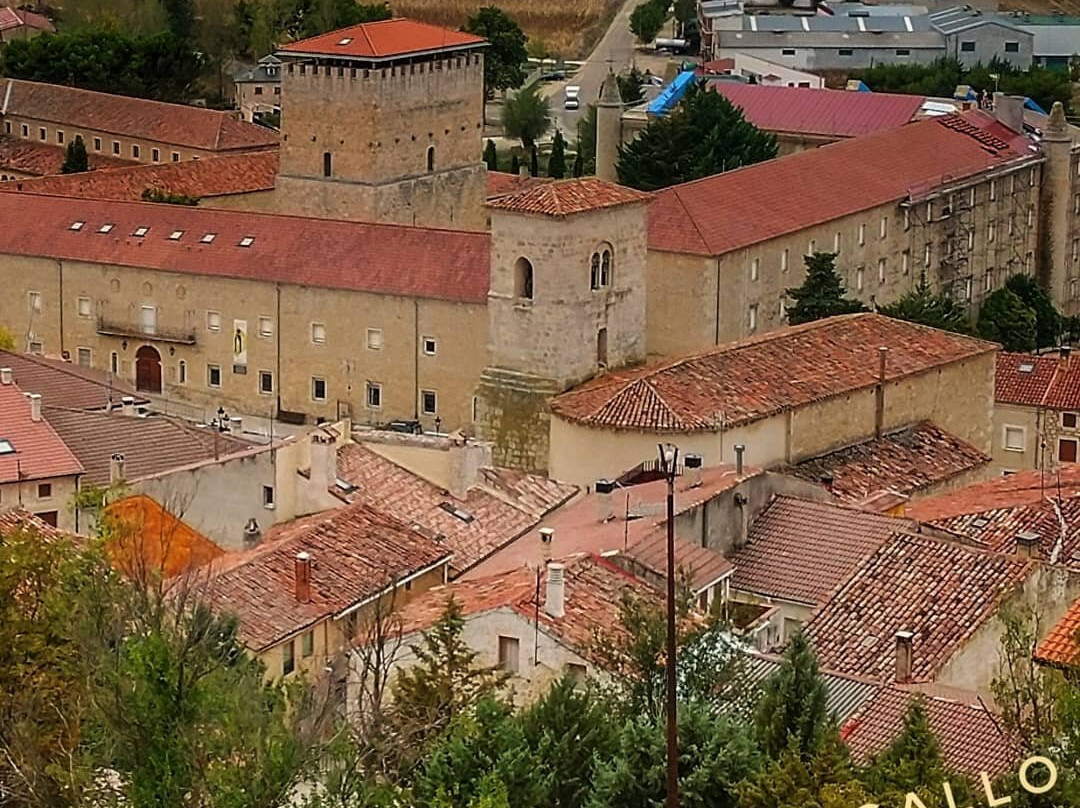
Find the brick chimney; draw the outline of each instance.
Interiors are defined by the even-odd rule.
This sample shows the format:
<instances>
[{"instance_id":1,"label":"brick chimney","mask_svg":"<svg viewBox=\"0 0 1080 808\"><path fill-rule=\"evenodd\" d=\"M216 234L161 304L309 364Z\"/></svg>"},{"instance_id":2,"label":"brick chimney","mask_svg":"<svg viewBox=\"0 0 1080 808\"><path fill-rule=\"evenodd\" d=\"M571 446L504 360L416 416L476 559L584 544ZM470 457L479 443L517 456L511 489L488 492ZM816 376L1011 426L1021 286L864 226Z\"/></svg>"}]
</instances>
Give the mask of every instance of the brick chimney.
<instances>
[{"instance_id":1,"label":"brick chimney","mask_svg":"<svg viewBox=\"0 0 1080 808\"><path fill-rule=\"evenodd\" d=\"M29 393L25 395L28 399L30 404L30 416L32 421L39 422L42 420L42 395L35 393Z\"/></svg>"},{"instance_id":2,"label":"brick chimney","mask_svg":"<svg viewBox=\"0 0 1080 808\"><path fill-rule=\"evenodd\" d=\"M880 438L883 432L885 416L885 389L886 367L888 350L887 346L880 346L878 350L879 354L879 363L875 393L875 411L874 432L875 438Z\"/></svg>"},{"instance_id":3,"label":"brick chimney","mask_svg":"<svg viewBox=\"0 0 1080 808\"><path fill-rule=\"evenodd\" d=\"M1016 546L1015 553L1019 558L1038 559L1040 554L1040 534L1034 531L1022 531L1016 535L1015 542Z\"/></svg>"},{"instance_id":4,"label":"brick chimney","mask_svg":"<svg viewBox=\"0 0 1080 808\"><path fill-rule=\"evenodd\" d=\"M544 607L545 611L549 616L557 619L565 616L565 585L564 581L565 565L557 562L552 562L547 565L547 574L546 595Z\"/></svg>"},{"instance_id":5,"label":"brick chimney","mask_svg":"<svg viewBox=\"0 0 1080 808\"><path fill-rule=\"evenodd\" d=\"M125 456L121 453L113 453L110 458L110 485L115 485L124 481L126 472Z\"/></svg>"},{"instance_id":6,"label":"brick chimney","mask_svg":"<svg viewBox=\"0 0 1080 808\"><path fill-rule=\"evenodd\" d=\"M605 523L615 518L613 502L613 492L615 485L612 481L605 479L600 479L595 482L595 489L597 501L598 519L600 523Z\"/></svg>"},{"instance_id":7,"label":"brick chimney","mask_svg":"<svg viewBox=\"0 0 1080 808\"><path fill-rule=\"evenodd\" d=\"M913 659L913 648L914 632L903 630L895 633L896 644L895 648L896 664L896 682L901 683L910 682L912 677Z\"/></svg>"},{"instance_id":8,"label":"brick chimney","mask_svg":"<svg viewBox=\"0 0 1080 808\"><path fill-rule=\"evenodd\" d=\"M12 368L6 367L2 367L0 370L0 384L5 385L11 385L14 381Z\"/></svg>"},{"instance_id":9,"label":"brick chimney","mask_svg":"<svg viewBox=\"0 0 1080 808\"><path fill-rule=\"evenodd\" d=\"M311 601L311 559L308 553L303 551L298 553L295 558L295 596L297 601L301 603L306 603Z\"/></svg>"}]
</instances>

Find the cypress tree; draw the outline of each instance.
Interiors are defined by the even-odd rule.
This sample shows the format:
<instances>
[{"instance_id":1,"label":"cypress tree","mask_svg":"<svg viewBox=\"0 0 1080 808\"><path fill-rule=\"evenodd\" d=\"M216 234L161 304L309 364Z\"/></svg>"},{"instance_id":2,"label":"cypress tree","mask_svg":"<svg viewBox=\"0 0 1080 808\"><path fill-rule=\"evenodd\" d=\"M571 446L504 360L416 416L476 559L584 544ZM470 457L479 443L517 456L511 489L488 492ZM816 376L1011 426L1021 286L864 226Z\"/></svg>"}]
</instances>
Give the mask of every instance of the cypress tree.
<instances>
[{"instance_id":1,"label":"cypress tree","mask_svg":"<svg viewBox=\"0 0 1080 808\"><path fill-rule=\"evenodd\" d=\"M819 253L804 257L807 270L805 280L800 287L786 289L787 296L796 302L788 310L788 321L792 324L799 324L837 315L864 311L865 307L860 302L845 297L846 290L835 266L836 253Z\"/></svg>"},{"instance_id":2,"label":"cypress tree","mask_svg":"<svg viewBox=\"0 0 1080 808\"><path fill-rule=\"evenodd\" d=\"M583 156L580 151L576 154L573 166L573 175L575 178L584 176L584 161Z\"/></svg>"},{"instance_id":3,"label":"cypress tree","mask_svg":"<svg viewBox=\"0 0 1080 808\"><path fill-rule=\"evenodd\" d=\"M484 151L484 160L489 171L498 171L497 150L493 140L488 139Z\"/></svg>"},{"instance_id":4,"label":"cypress tree","mask_svg":"<svg viewBox=\"0 0 1080 808\"><path fill-rule=\"evenodd\" d=\"M760 748L774 760L779 759L789 749L806 759L816 753L827 738L831 725L826 706L826 690L815 653L802 633L798 633L790 641L785 651L780 669L766 681L755 715L755 731Z\"/></svg>"},{"instance_id":5,"label":"cypress tree","mask_svg":"<svg viewBox=\"0 0 1080 808\"><path fill-rule=\"evenodd\" d=\"M520 161L519 157L516 153L512 155L510 173L511 173L516 175L520 173Z\"/></svg>"},{"instance_id":6,"label":"cypress tree","mask_svg":"<svg viewBox=\"0 0 1080 808\"><path fill-rule=\"evenodd\" d=\"M84 172L88 170L88 157L85 145L81 135L76 135L75 139L69 143L67 147L65 160L61 168L61 173L67 174Z\"/></svg>"},{"instance_id":7,"label":"cypress tree","mask_svg":"<svg viewBox=\"0 0 1080 808\"><path fill-rule=\"evenodd\" d=\"M531 148L530 161L530 175L534 177L539 177L539 164L538 151L536 146L534 143Z\"/></svg>"},{"instance_id":8,"label":"cypress tree","mask_svg":"<svg viewBox=\"0 0 1080 808\"><path fill-rule=\"evenodd\" d=\"M566 176L565 141L562 135L561 131L556 131L551 152L548 163L547 170L548 176L555 179L562 179Z\"/></svg>"}]
</instances>

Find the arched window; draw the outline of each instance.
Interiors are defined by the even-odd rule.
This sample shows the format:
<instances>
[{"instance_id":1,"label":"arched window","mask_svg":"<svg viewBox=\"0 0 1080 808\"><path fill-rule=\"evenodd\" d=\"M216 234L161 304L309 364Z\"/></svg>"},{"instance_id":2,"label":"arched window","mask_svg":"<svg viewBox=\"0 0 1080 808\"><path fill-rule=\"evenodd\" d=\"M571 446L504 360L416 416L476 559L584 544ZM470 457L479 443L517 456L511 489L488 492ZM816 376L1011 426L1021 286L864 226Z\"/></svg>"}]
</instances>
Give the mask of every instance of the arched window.
<instances>
[{"instance_id":1,"label":"arched window","mask_svg":"<svg viewBox=\"0 0 1080 808\"><path fill-rule=\"evenodd\" d=\"M434 172L435 162L435 146L432 145L427 148L426 160L427 172Z\"/></svg>"},{"instance_id":2,"label":"arched window","mask_svg":"<svg viewBox=\"0 0 1080 808\"><path fill-rule=\"evenodd\" d=\"M611 282L612 264L612 251L609 249L604 249L601 254L600 280L600 284L603 288L609 286Z\"/></svg>"},{"instance_id":3,"label":"arched window","mask_svg":"<svg viewBox=\"0 0 1080 808\"><path fill-rule=\"evenodd\" d=\"M530 300L533 299L533 291L534 279L533 267L530 261L524 257L519 257L515 263L514 272L514 284L516 297Z\"/></svg>"},{"instance_id":4,"label":"arched window","mask_svg":"<svg viewBox=\"0 0 1080 808\"><path fill-rule=\"evenodd\" d=\"M590 288L594 290L598 289L600 285L600 272L601 258L599 252L595 252L591 255L590 264Z\"/></svg>"},{"instance_id":5,"label":"arched window","mask_svg":"<svg viewBox=\"0 0 1080 808\"><path fill-rule=\"evenodd\" d=\"M613 251L610 244L602 244L597 250L592 253L590 260L590 288L595 290L607 287L611 282L613 266Z\"/></svg>"}]
</instances>

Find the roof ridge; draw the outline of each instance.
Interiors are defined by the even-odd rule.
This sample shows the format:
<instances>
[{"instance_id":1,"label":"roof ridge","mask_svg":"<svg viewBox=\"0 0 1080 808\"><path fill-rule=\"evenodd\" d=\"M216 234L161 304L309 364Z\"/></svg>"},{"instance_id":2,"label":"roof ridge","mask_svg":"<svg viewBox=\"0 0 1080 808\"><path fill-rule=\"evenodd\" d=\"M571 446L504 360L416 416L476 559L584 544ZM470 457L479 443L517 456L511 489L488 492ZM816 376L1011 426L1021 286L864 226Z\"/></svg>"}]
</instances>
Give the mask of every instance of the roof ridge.
<instances>
[{"instance_id":1,"label":"roof ridge","mask_svg":"<svg viewBox=\"0 0 1080 808\"><path fill-rule=\"evenodd\" d=\"M115 389L121 393L125 392L125 388L115 388L111 383L94 378L92 374L85 374L72 368L79 367L68 360L59 358L55 359L31 353L20 353L13 351L0 351L0 362L4 361L1 356L6 353L16 356L20 361L28 361L42 368L59 373L111 390ZM16 377L16 385L19 379Z\"/></svg>"}]
</instances>

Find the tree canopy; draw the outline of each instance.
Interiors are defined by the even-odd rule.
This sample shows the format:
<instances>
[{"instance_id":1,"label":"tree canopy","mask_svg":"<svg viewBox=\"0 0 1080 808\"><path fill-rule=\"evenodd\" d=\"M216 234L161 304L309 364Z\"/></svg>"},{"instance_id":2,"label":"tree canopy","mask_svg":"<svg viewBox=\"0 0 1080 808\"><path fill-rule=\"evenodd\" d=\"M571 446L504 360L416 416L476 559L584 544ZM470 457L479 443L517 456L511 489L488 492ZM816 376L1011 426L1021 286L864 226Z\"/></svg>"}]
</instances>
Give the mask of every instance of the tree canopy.
<instances>
[{"instance_id":1,"label":"tree canopy","mask_svg":"<svg viewBox=\"0 0 1080 808\"><path fill-rule=\"evenodd\" d=\"M838 315L864 311L865 307L860 302L846 297L846 291L843 282L835 268L836 253L815 253L804 257L807 273L802 286L786 289L786 295L795 302L787 311L789 324L798 324Z\"/></svg>"},{"instance_id":2,"label":"tree canopy","mask_svg":"<svg viewBox=\"0 0 1080 808\"><path fill-rule=\"evenodd\" d=\"M1035 311L1029 306L1011 289L1004 287L993 292L984 300L978 316L976 330L980 337L1000 343L1006 351L1023 352L1033 351L1037 345L1037 316Z\"/></svg>"},{"instance_id":3,"label":"tree canopy","mask_svg":"<svg viewBox=\"0 0 1080 808\"><path fill-rule=\"evenodd\" d=\"M538 84L531 84L507 99L503 106L502 121L506 135L520 139L524 148L530 151L537 139L547 131L550 125L551 115L548 99L541 94Z\"/></svg>"},{"instance_id":4,"label":"tree canopy","mask_svg":"<svg viewBox=\"0 0 1080 808\"><path fill-rule=\"evenodd\" d=\"M775 136L758 129L746 120L741 111L721 94L711 91L702 82L689 88L680 106L666 116L653 122L630 143L621 149L617 167L620 183L642 190L651 191L745 166L775 157L778 151Z\"/></svg>"},{"instance_id":5,"label":"tree canopy","mask_svg":"<svg viewBox=\"0 0 1080 808\"><path fill-rule=\"evenodd\" d=\"M945 292L932 293L924 272L915 289L908 292L895 302L878 308L881 313L891 317L958 333L971 333L971 326L966 309Z\"/></svg>"},{"instance_id":6,"label":"tree canopy","mask_svg":"<svg viewBox=\"0 0 1080 808\"><path fill-rule=\"evenodd\" d=\"M66 174L84 172L88 170L88 157L84 141L80 135L76 135L75 139L68 144L64 162L61 167L61 173Z\"/></svg>"},{"instance_id":7,"label":"tree canopy","mask_svg":"<svg viewBox=\"0 0 1080 808\"><path fill-rule=\"evenodd\" d=\"M479 9L464 25L463 30L486 38L489 44L484 53L485 83L486 98L492 98L496 90L501 91L520 87L526 81L523 67L528 59L527 38L518 24L497 6L486 6Z\"/></svg>"},{"instance_id":8,"label":"tree canopy","mask_svg":"<svg viewBox=\"0 0 1080 808\"><path fill-rule=\"evenodd\" d=\"M812 757L822 746L832 727L826 707L826 692L816 656L805 636L800 631L788 642L779 671L766 681L755 717L756 738L761 749L775 760L789 750L806 759Z\"/></svg>"},{"instance_id":9,"label":"tree canopy","mask_svg":"<svg viewBox=\"0 0 1080 808\"><path fill-rule=\"evenodd\" d=\"M629 19L630 30L641 44L648 44L654 40L662 28L666 19L670 3L666 0L646 0L634 8Z\"/></svg>"},{"instance_id":10,"label":"tree canopy","mask_svg":"<svg viewBox=\"0 0 1080 808\"><path fill-rule=\"evenodd\" d=\"M566 175L566 156L565 152L566 144L561 131L556 131L548 161L547 168L547 173L550 178L557 179L563 179Z\"/></svg>"}]
</instances>

